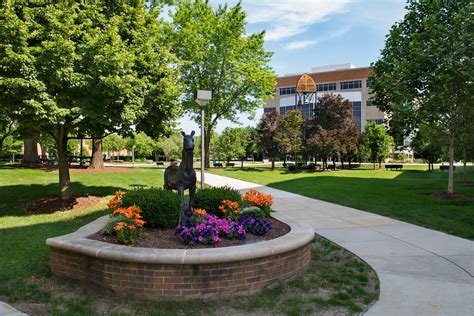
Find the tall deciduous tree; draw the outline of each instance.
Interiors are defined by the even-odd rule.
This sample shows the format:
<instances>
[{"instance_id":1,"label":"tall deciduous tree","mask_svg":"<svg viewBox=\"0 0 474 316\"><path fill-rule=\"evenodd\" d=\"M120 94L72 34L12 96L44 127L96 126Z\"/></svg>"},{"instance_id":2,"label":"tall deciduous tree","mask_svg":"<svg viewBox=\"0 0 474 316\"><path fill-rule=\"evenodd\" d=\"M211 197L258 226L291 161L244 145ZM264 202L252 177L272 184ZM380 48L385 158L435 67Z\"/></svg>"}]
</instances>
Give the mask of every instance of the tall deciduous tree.
<instances>
[{"instance_id":1,"label":"tall deciduous tree","mask_svg":"<svg viewBox=\"0 0 474 316\"><path fill-rule=\"evenodd\" d=\"M442 153L442 149L438 141L439 137L433 135L433 131L427 126L423 126L417 131L416 135L412 141L411 144L415 152L415 157L423 159L428 163L428 170L434 170L433 164L438 161L441 157Z\"/></svg>"},{"instance_id":2,"label":"tall deciduous tree","mask_svg":"<svg viewBox=\"0 0 474 316\"><path fill-rule=\"evenodd\" d=\"M366 126L364 137L365 146L366 146L369 152L370 160L373 162L374 168L377 161L379 164L379 168L381 167L381 163L383 159L389 156L394 145L393 138L387 132L386 128L382 125L377 125L373 122L369 122Z\"/></svg>"},{"instance_id":3,"label":"tall deciduous tree","mask_svg":"<svg viewBox=\"0 0 474 316\"><path fill-rule=\"evenodd\" d=\"M57 144L59 170L60 196L64 199L71 197L67 152L67 139L76 133L102 137L104 132L121 131L130 132L133 125L137 131L145 131L151 135L167 132L177 114L178 79L175 59L169 51L168 44L164 38L163 25L159 18L159 11L157 7L146 8L145 1L88 1L77 3L52 3L31 4L24 2L7 1L2 8L0 19L0 53L2 64L0 68L0 108L15 114L22 123L33 125L51 133Z\"/></svg>"},{"instance_id":4,"label":"tall deciduous tree","mask_svg":"<svg viewBox=\"0 0 474 316\"><path fill-rule=\"evenodd\" d=\"M454 174L453 165L457 137L465 127L462 123L464 119L463 114L466 108L472 108L472 102L474 70L474 51L471 46L474 41L474 20L472 16L472 1L468 0L449 1L435 0L409 0L407 7L407 13L402 21L395 24L389 34L380 58L373 66L372 87L375 97L374 102L384 111L390 113L391 127L405 129L406 135L422 124L438 130L438 135L445 135L444 141L449 149L449 158L450 162L447 193L454 193Z\"/></svg>"},{"instance_id":5,"label":"tall deciduous tree","mask_svg":"<svg viewBox=\"0 0 474 316\"><path fill-rule=\"evenodd\" d=\"M124 140L122 136L116 134L113 134L109 135L103 139L103 150L106 152L111 154L111 157L115 154L117 160L118 160L120 153L126 146L126 140Z\"/></svg>"},{"instance_id":6,"label":"tall deciduous tree","mask_svg":"<svg viewBox=\"0 0 474 316\"><path fill-rule=\"evenodd\" d=\"M361 138L361 134L358 129L353 120L351 112L352 106L350 102L339 95L333 94L325 94L317 100L315 105L314 118L306 124L305 124L309 147L315 155L320 156L323 162L323 170L327 167L327 158L337 156L338 153L346 158L350 163L358 151L357 148Z\"/></svg>"},{"instance_id":7,"label":"tall deciduous tree","mask_svg":"<svg viewBox=\"0 0 474 316\"><path fill-rule=\"evenodd\" d=\"M272 171L275 167L275 159L279 157L281 152L281 149L277 141L278 127L282 119L282 118L278 113L274 111L274 112L265 113L262 117L256 129L257 137L258 142L263 152L264 156L270 158L272 162Z\"/></svg>"},{"instance_id":8,"label":"tall deciduous tree","mask_svg":"<svg viewBox=\"0 0 474 316\"><path fill-rule=\"evenodd\" d=\"M186 110L196 122L200 124L200 110L195 101L195 92L199 89L213 90L212 100L205 107L205 166L209 168L209 145L214 128L220 120L225 119L235 122L238 113L244 112L253 114L256 109L262 105L263 99L269 97L273 92L275 81L275 75L269 65L272 54L264 50L264 33L246 34L246 18L240 3L230 8L226 5L221 5L214 11L209 1L197 0L177 1L177 10L172 16L173 33L170 40L173 44L173 51L181 60L180 67L186 91L183 97L183 103Z\"/></svg>"},{"instance_id":9,"label":"tall deciduous tree","mask_svg":"<svg viewBox=\"0 0 474 316\"><path fill-rule=\"evenodd\" d=\"M352 162L358 159L360 160L363 152L363 136L355 122L351 121L345 129L343 129L339 136L338 150L341 156L341 162L344 169L344 161L347 161L349 165L349 168L352 168Z\"/></svg>"},{"instance_id":10,"label":"tall deciduous tree","mask_svg":"<svg viewBox=\"0 0 474 316\"><path fill-rule=\"evenodd\" d=\"M126 146L125 146L128 151L134 151L135 157L144 158L148 157L148 156L152 155L153 151L156 146L156 142L150 137L143 132L138 133L134 133L132 137L126 139Z\"/></svg>"},{"instance_id":11,"label":"tall deciduous tree","mask_svg":"<svg viewBox=\"0 0 474 316\"><path fill-rule=\"evenodd\" d=\"M295 161L297 160L297 156L300 152L302 147L303 133L303 125L304 119L299 110L293 110L286 113L279 124L277 129L277 133L275 139L278 144L284 153L293 156Z\"/></svg>"},{"instance_id":12,"label":"tall deciduous tree","mask_svg":"<svg viewBox=\"0 0 474 316\"><path fill-rule=\"evenodd\" d=\"M166 161L168 161L172 159L178 158L181 151L182 145L182 138L179 134L175 133L174 132L171 136L164 139L160 140L159 145L165 156Z\"/></svg>"},{"instance_id":13,"label":"tall deciduous tree","mask_svg":"<svg viewBox=\"0 0 474 316\"><path fill-rule=\"evenodd\" d=\"M246 155L246 148L250 135L246 128L235 128L227 127L222 133L219 138L219 150L224 159L229 163L232 159L237 158L241 159L243 166L243 159Z\"/></svg>"}]
</instances>

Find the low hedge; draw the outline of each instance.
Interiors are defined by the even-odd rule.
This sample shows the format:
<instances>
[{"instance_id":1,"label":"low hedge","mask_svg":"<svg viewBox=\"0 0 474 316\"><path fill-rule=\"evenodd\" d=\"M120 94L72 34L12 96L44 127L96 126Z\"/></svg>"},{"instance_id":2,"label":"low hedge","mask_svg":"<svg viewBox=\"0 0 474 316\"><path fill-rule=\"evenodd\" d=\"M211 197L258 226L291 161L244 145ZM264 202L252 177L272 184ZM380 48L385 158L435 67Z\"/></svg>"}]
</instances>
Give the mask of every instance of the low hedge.
<instances>
[{"instance_id":1,"label":"low hedge","mask_svg":"<svg viewBox=\"0 0 474 316\"><path fill-rule=\"evenodd\" d=\"M138 188L127 192L121 197L122 207L128 207L134 205L138 206L143 212L143 218L148 226L154 227L173 228L177 226L178 224L180 212L180 200L177 193L159 188L152 188L146 189L142 188Z\"/></svg>"}]
</instances>

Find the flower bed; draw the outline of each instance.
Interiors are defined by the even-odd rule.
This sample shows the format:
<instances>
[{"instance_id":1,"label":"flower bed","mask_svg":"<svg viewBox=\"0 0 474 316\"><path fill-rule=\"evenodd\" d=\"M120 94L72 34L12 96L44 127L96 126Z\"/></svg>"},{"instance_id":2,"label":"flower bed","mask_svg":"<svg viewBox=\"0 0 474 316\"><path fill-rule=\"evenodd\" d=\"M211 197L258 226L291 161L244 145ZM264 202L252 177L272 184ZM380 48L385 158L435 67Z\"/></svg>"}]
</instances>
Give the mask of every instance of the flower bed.
<instances>
[{"instance_id":1,"label":"flower bed","mask_svg":"<svg viewBox=\"0 0 474 316\"><path fill-rule=\"evenodd\" d=\"M102 230L108 219L106 215L70 234L48 239L46 243L51 247L51 268L53 275L103 287L118 292L145 295L149 297L166 296L195 296L237 293L248 293L303 273L309 265L311 257L311 242L315 234L311 227L277 213L272 216L290 226L290 232L278 238L244 245L220 248L186 249L160 249L133 247L92 240L87 237Z\"/></svg>"},{"instance_id":2,"label":"flower bed","mask_svg":"<svg viewBox=\"0 0 474 316\"><path fill-rule=\"evenodd\" d=\"M125 194L119 191L107 205L112 212L106 225L102 232L103 236L112 236L116 238L101 238L104 240L129 245L133 244L143 238L148 238L148 234L142 234L143 225L155 228L166 229L177 225L174 235L186 246L212 246L224 240L246 240L248 233L252 236L264 236L273 229L269 221L271 211L272 199L271 195L266 195L256 190L250 190L242 196L238 191L227 187L205 189L198 191L197 198L200 208L196 208L182 212L174 207L178 206L176 194L158 189L143 189L135 190ZM163 200L169 202L164 205ZM99 237L96 233L95 239Z\"/></svg>"},{"instance_id":3,"label":"flower bed","mask_svg":"<svg viewBox=\"0 0 474 316\"><path fill-rule=\"evenodd\" d=\"M108 204L112 211L109 217L105 216L69 235L48 239L47 243L51 248L51 267L54 275L83 281L124 293L138 293L150 296L192 296L253 291L303 272L309 266L311 255L311 241L314 235L312 228L275 213L270 217L272 197L253 190L243 195L230 188L209 188L197 192L196 200L200 207L180 215L176 213L177 199L173 193L159 189L138 189L125 194L118 193ZM150 248L142 247L143 243L156 240L156 236L150 236L153 231L161 233L168 231L168 235L160 241L162 248L152 243ZM177 242L180 246L170 247Z\"/></svg>"},{"instance_id":4,"label":"flower bed","mask_svg":"<svg viewBox=\"0 0 474 316\"><path fill-rule=\"evenodd\" d=\"M290 227L286 224L272 217L267 219L272 228L272 229L262 236L249 233L246 234L246 239L242 240L238 239L223 239L218 242L211 245L187 245L177 238L176 237L174 228L169 229L145 227L143 228L142 233L147 238L138 238L131 247L153 248L160 249L194 249L213 248L237 246L270 240L281 237L290 231ZM115 235L103 235L102 230L87 237L90 239L105 242L112 244L119 244Z\"/></svg>"}]
</instances>

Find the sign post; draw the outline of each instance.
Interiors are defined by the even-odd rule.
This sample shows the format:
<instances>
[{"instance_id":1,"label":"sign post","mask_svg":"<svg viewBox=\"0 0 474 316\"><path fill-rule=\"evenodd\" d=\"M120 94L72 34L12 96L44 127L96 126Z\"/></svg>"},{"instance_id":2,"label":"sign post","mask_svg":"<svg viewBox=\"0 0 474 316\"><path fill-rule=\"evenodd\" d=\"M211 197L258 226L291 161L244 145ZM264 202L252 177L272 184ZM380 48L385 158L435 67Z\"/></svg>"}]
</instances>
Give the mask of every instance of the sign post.
<instances>
[{"instance_id":1,"label":"sign post","mask_svg":"<svg viewBox=\"0 0 474 316\"><path fill-rule=\"evenodd\" d=\"M205 177L204 179L205 159L205 106L212 98L212 91L204 90L197 90L197 94L196 101L200 106L201 114L201 178L200 176L201 189L205 188L204 187L204 183Z\"/></svg>"}]
</instances>

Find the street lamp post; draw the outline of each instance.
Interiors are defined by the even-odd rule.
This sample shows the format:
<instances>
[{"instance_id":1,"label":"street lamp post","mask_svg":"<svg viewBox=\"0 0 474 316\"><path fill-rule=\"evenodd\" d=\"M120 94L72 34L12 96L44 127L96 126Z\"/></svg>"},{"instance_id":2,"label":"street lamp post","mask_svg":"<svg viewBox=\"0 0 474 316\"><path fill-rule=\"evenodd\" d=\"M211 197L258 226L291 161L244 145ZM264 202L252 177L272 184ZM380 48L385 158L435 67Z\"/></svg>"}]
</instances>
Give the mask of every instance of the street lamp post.
<instances>
[{"instance_id":1,"label":"street lamp post","mask_svg":"<svg viewBox=\"0 0 474 316\"><path fill-rule=\"evenodd\" d=\"M196 101L200 106L201 114L201 177L200 181L202 190L204 187L204 175L205 161L204 163L205 157L205 127L204 129L205 121L205 106L212 98L212 91L204 90L197 90L197 94Z\"/></svg>"},{"instance_id":2,"label":"street lamp post","mask_svg":"<svg viewBox=\"0 0 474 316\"><path fill-rule=\"evenodd\" d=\"M136 146L134 144L132 147L132 167L134 167L135 155L134 153L135 151Z\"/></svg>"}]
</instances>

